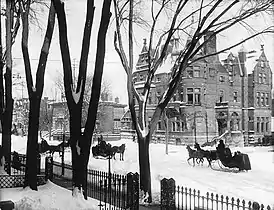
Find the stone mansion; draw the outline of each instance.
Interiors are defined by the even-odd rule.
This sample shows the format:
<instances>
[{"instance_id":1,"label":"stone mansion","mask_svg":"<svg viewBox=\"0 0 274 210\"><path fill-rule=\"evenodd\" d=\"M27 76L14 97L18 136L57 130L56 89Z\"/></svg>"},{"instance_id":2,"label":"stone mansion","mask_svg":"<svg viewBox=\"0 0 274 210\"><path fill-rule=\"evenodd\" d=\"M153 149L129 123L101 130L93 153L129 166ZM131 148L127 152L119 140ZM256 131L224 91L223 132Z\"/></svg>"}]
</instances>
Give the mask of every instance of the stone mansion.
<instances>
[{"instance_id":1,"label":"stone mansion","mask_svg":"<svg viewBox=\"0 0 274 210\"><path fill-rule=\"evenodd\" d=\"M157 139L165 139L166 128L171 142L180 137L182 142L189 143L210 141L216 136L221 136L228 145L242 145L245 143L254 141L261 141L262 137L266 135L271 135L271 116L272 104L271 100L272 80L272 73L262 44L261 46L260 53L256 58L253 63L252 69L247 69L247 63L250 55L242 45L237 55L229 53L224 60L220 60L219 55L208 57L198 61L184 71L180 85L166 109L168 119L167 129L164 122L165 116L158 123L157 130L154 135ZM147 121L150 121L156 105L160 99L168 84L173 64L181 49L179 45L179 38L173 38L168 48L168 53L165 60L160 69L156 72L148 100L147 109ZM148 68L147 58L148 52L148 48L145 41L133 74L135 87L140 92L145 84ZM216 36L199 52L198 56L209 54L216 52ZM129 111L124 114L121 120L122 131L132 131L132 126ZM203 38L207 39L212 33L210 32Z\"/></svg>"}]
</instances>

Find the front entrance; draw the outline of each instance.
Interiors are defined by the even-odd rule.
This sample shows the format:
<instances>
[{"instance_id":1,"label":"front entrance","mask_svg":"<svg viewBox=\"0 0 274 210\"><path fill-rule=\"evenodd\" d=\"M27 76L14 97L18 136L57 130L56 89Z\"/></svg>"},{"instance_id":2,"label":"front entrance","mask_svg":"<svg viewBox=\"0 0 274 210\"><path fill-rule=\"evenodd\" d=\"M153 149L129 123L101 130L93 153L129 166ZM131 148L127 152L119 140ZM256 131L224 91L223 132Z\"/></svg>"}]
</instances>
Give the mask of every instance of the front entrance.
<instances>
[{"instance_id":1,"label":"front entrance","mask_svg":"<svg viewBox=\"0 0 274 210\"><path fill-rule=\"evenodd\" d=\"M219 136L223 134L227 129L227 120L225 119L217 119L218 127L218 134Z\"/></svg>"}]
</instances>

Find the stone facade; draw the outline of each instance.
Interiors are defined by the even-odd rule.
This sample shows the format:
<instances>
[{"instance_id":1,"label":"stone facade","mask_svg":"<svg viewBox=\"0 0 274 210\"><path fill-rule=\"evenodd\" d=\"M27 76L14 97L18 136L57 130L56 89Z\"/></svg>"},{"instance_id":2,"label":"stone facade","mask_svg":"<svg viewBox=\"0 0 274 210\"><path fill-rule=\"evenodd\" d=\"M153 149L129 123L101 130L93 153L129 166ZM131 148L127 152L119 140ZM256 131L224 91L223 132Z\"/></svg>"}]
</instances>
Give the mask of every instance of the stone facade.
<instances>
[{"instance_id":1,"label":"stone facade","mask_svg":"<svg viewBox=\"0 0 274 210\"><path fill-rule=\"evenodd\" d=\"M120 119L124 114L126 105L119 103L119 99L115 97L115 102L111 101L108 101L108 96L104 96L99 102L97 115L95 132L100 133L112 133L110 134L120 133L121 125ZM52 129L55 131L66 131L67 134L69 130L69 114L66 102L54 102L50 104L53 110L53 118ZM84 126L85 120L84 119L83 122L84 120L83 124ZM86 105L86 108L88 108L88 105Z\"/></svg>"},{"instance_id":2,"label":"stone facade","mask_svg":"<svg viewBox=\"0 0 274 210\"><path fill-rule=\"evenodd\" d=\"M181 82L167 108L176 110L178 115L169 116L168 123L168 130L171 141L178 137L185 143L189 143L210 141L213 137L222 135L227 144L243 146L245 141L261 139L263 135L270 135L271 109L271 105L272 73L262 46L260 56L251 74L247 74L246 63L246 57L248 53L242 48L237 55L230 53L222 63L217 55L202 59L187 67L183 73ZM167 52L166 58L160 69L156 73L151 87L151 91L148 99L147 114L147 120L149 123L155 108L167 86L175 59L179 51L178 38L172 40ZM148 68L147 58L148 50L145 42L139 57L133 77L135 86L138 91L142 91L146 79ZM202 56L216 52L216 37L215 37L195 56ZM166 130L164 118L158 124L158 128L155 134L156 138L163 137ZM123 129L130 129L132 126L129 121L131 113L127 112L121 120ZM205 38L211 35L210 32Z\"/></svg>"}]
</instances>

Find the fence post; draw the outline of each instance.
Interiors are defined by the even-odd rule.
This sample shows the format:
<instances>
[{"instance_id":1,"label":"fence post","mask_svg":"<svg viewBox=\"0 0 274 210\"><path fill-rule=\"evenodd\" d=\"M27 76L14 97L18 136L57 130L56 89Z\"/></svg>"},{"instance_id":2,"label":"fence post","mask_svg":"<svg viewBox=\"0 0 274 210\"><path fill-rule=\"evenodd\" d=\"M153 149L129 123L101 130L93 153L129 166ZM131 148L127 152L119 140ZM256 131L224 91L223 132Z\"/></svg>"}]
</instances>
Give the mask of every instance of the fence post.
<instances>
[{"instance_id":1,"label":"fence post","mask_svg":"<svg viewBox=\"0 0 274 210\"><path fill-rule=\"evenodd\" d=\"M130 173L127 174L127 203L126 207L130 209L131 210L139 210L139 174L136 172L135 174L130 172Z\"/></svg>"},{"instance_id":2,"label":"fence post","mask_svg":"<svg viewBox=\"0 0 274 210\"><path fill-rule=\"evenodd\" d=\"M41 174L41 156L38 152L37 157L37 174Z\"/></svg>"},{"instance_id":3,"label":"fence post","mask_svg":"<svg viewBox=\"0 0 274 210\"><path fill-rule=\"evenodd\" d=\"M161 180L161 209L166 210L171 210L175 209L175 180L173 178L167 179L165 178Z\"/></svg>"},{"instance_id":4,"label":"fence post","mask_svg":"<svg viewBox=\"0 0 274 210\"><path fill-rule=\"evenodd\" d=\"M45 175L46 181L48 180L52 181L53 177L53 158L51 157L46 157L45 166Z\"/></svg>"},{"instance_id":5,"label":"fence post","mask_svg":"<svg viewBox=\"0 0 274 210\"><path fill-rule=\"evenodd\" d=\"M257 202L253 202L252 205L252 210L259 210L260 208L260 204Z\"/></svg>"}]
</instances>

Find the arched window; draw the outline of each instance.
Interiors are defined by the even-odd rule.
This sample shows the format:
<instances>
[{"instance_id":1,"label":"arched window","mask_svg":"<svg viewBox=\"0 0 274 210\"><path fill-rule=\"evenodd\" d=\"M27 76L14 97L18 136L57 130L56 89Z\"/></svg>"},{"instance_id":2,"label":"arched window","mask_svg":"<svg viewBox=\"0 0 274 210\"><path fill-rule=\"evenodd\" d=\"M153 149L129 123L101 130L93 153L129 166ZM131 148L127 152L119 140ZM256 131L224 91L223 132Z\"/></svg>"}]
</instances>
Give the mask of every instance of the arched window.
<instances>
[{"instance_id":1,"label":"arched window","mask_svg":"<svg viewBox=\"0 0 274 210\"><path fill-rule=\"evenodd\" d=\"M176 131L176 123L174 122L172 122L172 131Z\"/></svg>"},{"instance_id":2,"label":"arched window","mask_svg":"<svg viewBox=\"0 0 274 210\"><path fill-rule=\"evenodd\" d=\"M181 123L180 122L176 122L177 126L177 131L181 131L181 126L180 128Z\"/></svg>"},{"instance_id":3,"label":"arched window","mask_svg":"<svg viewBox=\"0 0 274 210\"><path fill-rule=\"evenodd\" d=\"M239 129L239 117L238 113L234 112L233 112L231 116L230 127L231 127L231 131L238 131Z\"/></svg>"}]
</instances>

